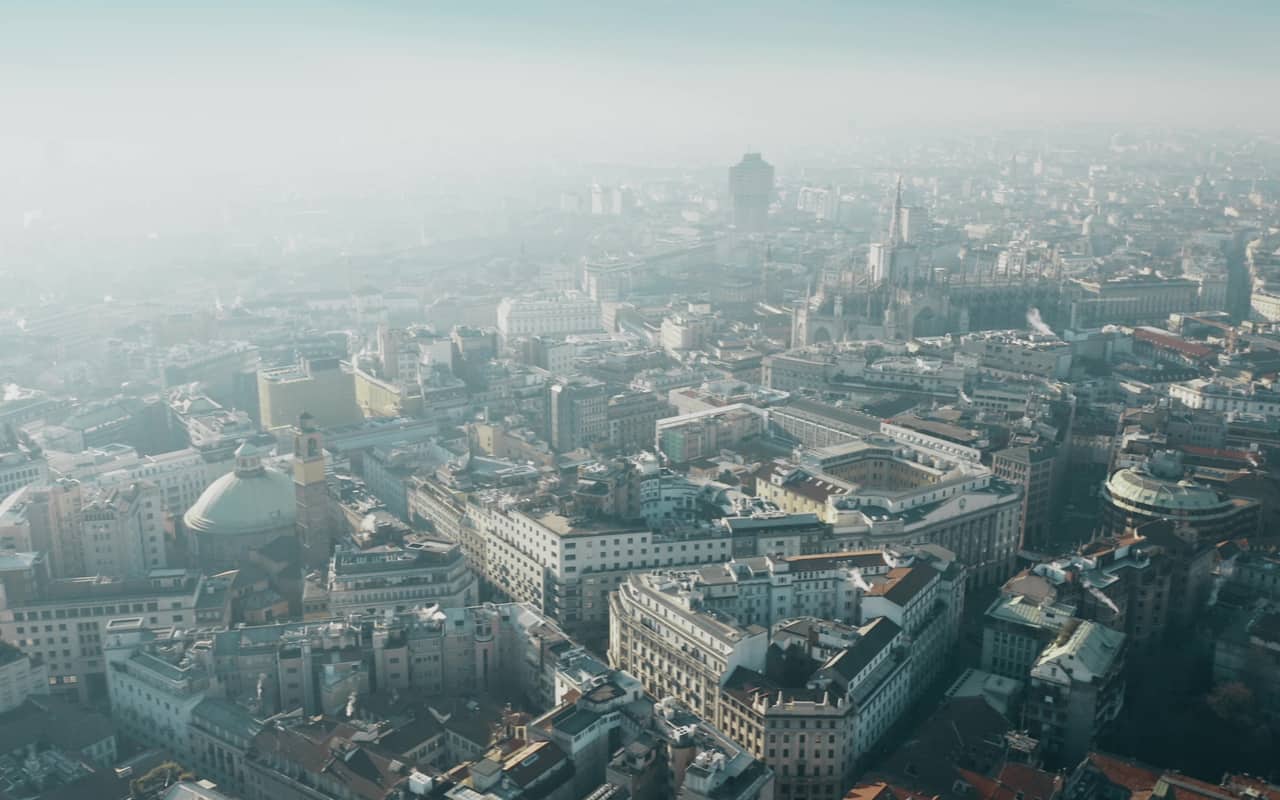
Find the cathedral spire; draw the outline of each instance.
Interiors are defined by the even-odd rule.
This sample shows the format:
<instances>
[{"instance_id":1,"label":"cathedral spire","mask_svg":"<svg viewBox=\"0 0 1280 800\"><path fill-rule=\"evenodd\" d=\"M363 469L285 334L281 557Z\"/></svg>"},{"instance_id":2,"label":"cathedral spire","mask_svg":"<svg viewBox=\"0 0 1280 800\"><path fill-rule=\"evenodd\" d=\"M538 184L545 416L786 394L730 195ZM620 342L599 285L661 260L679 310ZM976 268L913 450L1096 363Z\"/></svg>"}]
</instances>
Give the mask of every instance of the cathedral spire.
<instances>
[{"instance_id":1,"label":"cathedral spire","mask_svg":"<svg viewBox=\"0 0 1280 800\"><path fill-rule=\"evenodd\" d=\"M892 209L889 229L888 242L891 246L896 246L902 244L901 237L900 221L902 205L902 176L898 175L896 183L895 197Z\"/></svg>"}]
</instances>

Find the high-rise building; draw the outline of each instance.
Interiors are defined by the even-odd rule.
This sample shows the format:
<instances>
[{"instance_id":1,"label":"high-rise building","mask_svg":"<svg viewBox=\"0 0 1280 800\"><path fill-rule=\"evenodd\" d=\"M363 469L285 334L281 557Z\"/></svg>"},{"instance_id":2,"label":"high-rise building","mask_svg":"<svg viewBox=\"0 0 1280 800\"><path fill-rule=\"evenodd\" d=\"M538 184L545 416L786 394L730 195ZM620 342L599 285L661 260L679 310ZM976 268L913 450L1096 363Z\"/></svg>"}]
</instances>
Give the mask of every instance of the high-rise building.
<instances>
[{"instance_id":1,"label":"high-rise building","mask_svg":"<svg viewBox=\"0 0 1280 800\"><path fill-rule=\"evenodd\" d=\"M583 379L558 382L550 387L549 428L549 442L556 451L564 452L587 446L592 442L606 439L608 432L606 386L599 381Z\"/></svg>"},{"instance_id":2,"label":"high-rise building","mask_svg":"<svg viewBox=\"0 0 1280 800\"><path fill-rule=\"evenodd\" d=\"M729 187L734 223L739 229L751 232L759 232L765 229L774 186L774 167L763 159L760 153L746 153L738 164L729 169Z\"/></svg>"},{"instance_id":3,"label":"high-rise building","mask_svg":"<svg viewBox=\"0 0 1280 800\"><path fill-rule=\"evenodd\" d=\"M1051 544L1052 500L1054 484L1055 449L1051 446L1021 446L1008 448L995 453L992 460L992 471L998 477L1022 488L1022 532L1020 547L1033 550L1045 548Z\"/></svg>"}]
</instances>

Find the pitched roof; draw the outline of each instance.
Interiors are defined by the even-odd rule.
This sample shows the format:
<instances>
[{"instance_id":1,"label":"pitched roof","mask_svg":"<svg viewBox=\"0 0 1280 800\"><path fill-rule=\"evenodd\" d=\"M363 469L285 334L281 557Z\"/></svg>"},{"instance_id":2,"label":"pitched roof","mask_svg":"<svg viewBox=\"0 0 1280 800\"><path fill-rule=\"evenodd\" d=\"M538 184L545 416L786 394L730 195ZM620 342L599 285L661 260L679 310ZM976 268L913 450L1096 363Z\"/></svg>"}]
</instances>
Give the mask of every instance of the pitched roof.
<instances>
[{"instance_id":1,"label":"pitched roof","mask_svg":"<svg viewBox=\"0 0 1280 800\"><path fill-rule=\"evenodd\" d=\"M326 719L315 722L285 726L280 724L266 728L256 736L253 748L260 754L270 754L271 759L289 762L313 774L323 774L345 785L353 796L365 800L382 800L407 778L399 768L403 766L380 748L367 742L355 743L351 737L358 732L352 725L334 720Z\"/></svg>"},{"instance_id":2,"label":"pitched roof","mask_svg":"<svg viewBox=\"0 0 1280 800\"><path fill-rule=\"evenodd\" d=\"M908 567L895 568L881 578L872 578L870 588L864 593L870 597L882 597L898 606L904 606L931 583L937 575L937 570L925 563Z\"/></svg>"},{"instance_id":3,"label":"pitched roof","mask_svg":"<svg viewBox=\"0 0 1280 800\"><path fill-rule=\"evenodd\" d=\"M1010 721L979 697L949 699L914 732L911 738L895 750L884 763L881 774L888 780L916 791L944 795L951 794L960 765L993 769L1004 756L1004 736L1011 727Z\"/></svg>"},{"instance_id":4,"label":"pitched roof","mask_svg":"<svg viewBox=\"0 0 1280 800\"><path fill-rule=\"evenodd\" d=\"M1059 639L1044 649L1031 671L1032 678L1057 683L1080 682L1087 683L1104 676L1114 667L1119 659L1125 638L1123 633L1089 621L1082 621L1065 637L1060 634Z\"/></svg>"},{"instance_id":5,"label":"pitched roof","mask_svg":"<svg viewBox=\"0 0 1280 800\"><path fill-rule=\"evenodd\" d=\"M1160 778L1160 771L1132 759L1096 751L1086 754L1086 761L1113 785L1126 788L1132 793L1149 792Z\"/></svg>"},{"instance_id":6,"label":"pitched roof","mask_svg":"<svg viewBox=\"0 0 1280 800\"><path fill-rule=\"evenodd\" d=\"M1004 764L997 778L1003 785L1013 788L1028 800L1050 800L1061 791L1063 784L1062 777L1023 763L1013 762Z\"/></svg>"},{"instance_id":7,"label":"pitched roof","mask_svg":"<svg viewBox=\"0 0 1280 800\"><path fill-rule=\"evenodd\" d=\"M889 646L901 631L900 627L886 617L879 617L858 629L861 636L851 644L833 656L823 665L823 669L833 670L847 681L852 681L885 648Z\"/></svg>"},{"instance_id":8,"label":"pitched roof","mask_svg":"<svg viewBox=\"0 0 1280 800\"><path fill-rule=\"evenodd\" d=\"M843 800L938 800L938 795L932 795L918 792L884 781L875 781L864 783L860 783L849 789Z\"/></svg>"}]
</instances>

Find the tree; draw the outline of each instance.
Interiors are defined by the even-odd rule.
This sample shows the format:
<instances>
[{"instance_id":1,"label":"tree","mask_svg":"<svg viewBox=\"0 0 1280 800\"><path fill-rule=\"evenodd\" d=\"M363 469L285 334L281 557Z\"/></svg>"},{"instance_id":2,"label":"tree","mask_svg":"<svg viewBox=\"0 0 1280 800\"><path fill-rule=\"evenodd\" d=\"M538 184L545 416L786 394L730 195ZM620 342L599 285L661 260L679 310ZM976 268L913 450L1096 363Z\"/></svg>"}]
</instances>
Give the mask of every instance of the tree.
<instances>
[{"instance_id":1,"label":"tree","mask_svg":"<svg viewBox=\"0 0 1280 800\"><path fill-rule=\"evenodd\" d=\"M1241 682L1230 682L1216 686L1206 697L1207 706L1221 721L1243 728L1251 728L1257 724L1256 703L1252 690Z\"/></svg>"}]
</instances>

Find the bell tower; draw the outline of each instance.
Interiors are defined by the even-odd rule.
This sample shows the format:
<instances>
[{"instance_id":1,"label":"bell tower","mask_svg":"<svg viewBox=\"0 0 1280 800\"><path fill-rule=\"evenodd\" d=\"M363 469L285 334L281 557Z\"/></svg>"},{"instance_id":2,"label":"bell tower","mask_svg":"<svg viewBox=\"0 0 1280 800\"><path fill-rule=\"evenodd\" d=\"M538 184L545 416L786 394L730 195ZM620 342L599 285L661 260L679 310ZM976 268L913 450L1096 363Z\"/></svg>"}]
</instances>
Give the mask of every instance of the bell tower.
<instances>
[{"instance_id":1,"label":"bell tower","mask_svg":"<svg viewBox=\"0 0 1280 800\"><path fill-rule=\"evenodd\" d=\"M296 532L304 551L304 557L308 567L322 567L327 565L332 545L333 520L325 476L325 462L322 435L316 427L312 416L304 411L293 431L294 450L293 471L296 507Z\"/></svg>"}]
</instances>

